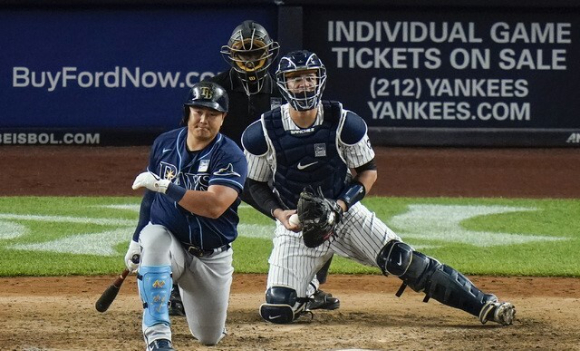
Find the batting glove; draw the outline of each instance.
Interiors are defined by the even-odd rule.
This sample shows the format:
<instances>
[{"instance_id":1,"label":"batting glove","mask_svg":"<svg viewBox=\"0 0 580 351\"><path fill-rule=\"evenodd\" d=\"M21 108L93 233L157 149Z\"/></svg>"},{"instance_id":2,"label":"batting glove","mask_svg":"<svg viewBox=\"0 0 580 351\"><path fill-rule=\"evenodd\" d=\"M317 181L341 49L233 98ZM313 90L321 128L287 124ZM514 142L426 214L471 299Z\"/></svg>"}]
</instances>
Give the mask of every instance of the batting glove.
<instances>
[{"instance_id":1,"label":"batting glove","mask_svg":"<svg viewBox=\"0 0 580 351\"><path fill-rule=\"evenodd\" d=\"M160 179L158 176L151 172L143 172L137 176L131 188L134 190L144 187L152 191L153 191L165 194L170 183L170 180L164 179Z\"/></svg>"},{"instance_id":2,"label":"batting glove","mask_svg":"<svg viewBox=\"0 0 580 351\"><path fill-rule=\"evenodd\" d=\"M132 272L138 271L137 270L139 265L141 252L141 247L138 242L131 240L129 246L128 250L125 256L125 263L127 268Z\"/></svg>"}]
</instances>

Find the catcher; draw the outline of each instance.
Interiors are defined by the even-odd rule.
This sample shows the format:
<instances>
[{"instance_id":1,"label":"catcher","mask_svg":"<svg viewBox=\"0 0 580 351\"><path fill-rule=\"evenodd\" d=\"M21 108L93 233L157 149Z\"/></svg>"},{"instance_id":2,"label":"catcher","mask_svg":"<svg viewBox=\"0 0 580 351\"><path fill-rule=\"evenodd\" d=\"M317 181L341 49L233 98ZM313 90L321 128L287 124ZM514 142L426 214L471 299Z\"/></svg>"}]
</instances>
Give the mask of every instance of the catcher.
<instances>
[{"instance_id":1,"label":"catcher","mask_svg":"<svg viewBox=\"0 0 580 351\"><path fill-rule=\"evenodd\" d=\"M510 302L501 302L492 294L482 292L463 275L455 269L417 251L407 244L360 202L371 189L377 178L377 168L374 162L374 153L367 135L367 126L361 117L345 109L337 102L321 101L326 82L326 69L316 54L306 51L294 51L281 58L276 75L277 83L287 103L276 109L265 113L245 130L242 140L248 162L248 183L252 197L277 219L273 250L270 256L265 303L260 306L261 318L273 323L290 323L309 311L306 291L310 281L323 264L335 253L363 264L378 267L386 275L398 276L403 282L396 296L401 295L407 286L426 295L424 301L432 298L446 305L460 309L479 318L482 324L490 320L505 325L511 324L515 315L515 308ZM297 212L299 223L289 218ZM268 181L272 181L273 193L268 186Z\"/></svg>"}]
</instances>

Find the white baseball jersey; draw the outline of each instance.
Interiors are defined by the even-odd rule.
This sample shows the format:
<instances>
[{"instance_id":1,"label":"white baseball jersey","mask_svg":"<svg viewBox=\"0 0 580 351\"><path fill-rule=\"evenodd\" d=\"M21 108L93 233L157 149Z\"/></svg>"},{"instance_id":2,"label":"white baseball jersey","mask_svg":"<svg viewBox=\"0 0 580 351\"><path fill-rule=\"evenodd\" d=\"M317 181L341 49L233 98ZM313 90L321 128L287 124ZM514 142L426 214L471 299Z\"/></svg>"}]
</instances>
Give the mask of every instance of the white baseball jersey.
<instances>
[{"instance_id":1,"label":"white baseball jersey","mask_svg":"<svg viewBox=\"0 0 580 351\"><path fill-rule=\"evenodd\" d=\"M337 235L316 248L305 247L300 234L287 230L278 220L276 224L274 246L269 259L270 264L267 287L278 286L295 289L299 297L306 297L309 284L317 272L334 253L354 260L365 265L376 266L376 256L387 241L400 238L361 203L356 203L344 215L336 231ZM359 116L347 110L342 110L334 144L327 147L336 147L341 158L349 169L359 167L371 161L375 156L367 134L366 125ZM245 154L248 161L248 177L256 181L267 182L276 176L277 164L284 161L276 159L276 152L265 128L263 134L268 146L267 151L260 155L253 154L246 149ZM289 114L289 104L281 106L281 114L283 129L289 133L298 133L302 130L294 123ZM324 110L320 106L314 126L322 124L324 120ZM297 168L304 167L309 163L298 163ZM359 130L353 132L349 129L356 126ZM353 135L361 136L353 140ZM354 125L347 120L356 121ZM364 130L359 129L364 126Z\"/></svg>"}]
</instances>

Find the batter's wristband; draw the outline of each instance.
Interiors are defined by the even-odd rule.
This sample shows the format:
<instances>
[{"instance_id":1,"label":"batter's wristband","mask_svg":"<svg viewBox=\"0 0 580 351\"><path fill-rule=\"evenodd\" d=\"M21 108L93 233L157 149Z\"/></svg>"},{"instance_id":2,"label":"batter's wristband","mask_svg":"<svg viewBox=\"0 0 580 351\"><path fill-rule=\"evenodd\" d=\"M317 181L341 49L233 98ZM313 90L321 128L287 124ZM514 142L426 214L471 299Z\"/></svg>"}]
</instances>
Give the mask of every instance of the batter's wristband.
<instances>
[{"instance_id":1,"label":"batter's wristband","mask_svg":"<svg viewBox=\"0 0 580 351\"><path fill-rule=\"evenodd\" d=\"M187 191L188 190L172 183L171 182L168 186L165 194L170 198L176 202L178 203L185 195Z\"/></svg>"},{"instance_id":2,"label":"batter's wristband","mask_svg":"<svg viewBox=\"0 0 580 351\"><path fill-rule=\"evenodd\" d=\"M366 190L363 184L355 180L351 182L343 192L339 195L338 199L343 200L347 207L347 212L350 207L363 199L366 194Z\"/></svg>"}]
</instances>

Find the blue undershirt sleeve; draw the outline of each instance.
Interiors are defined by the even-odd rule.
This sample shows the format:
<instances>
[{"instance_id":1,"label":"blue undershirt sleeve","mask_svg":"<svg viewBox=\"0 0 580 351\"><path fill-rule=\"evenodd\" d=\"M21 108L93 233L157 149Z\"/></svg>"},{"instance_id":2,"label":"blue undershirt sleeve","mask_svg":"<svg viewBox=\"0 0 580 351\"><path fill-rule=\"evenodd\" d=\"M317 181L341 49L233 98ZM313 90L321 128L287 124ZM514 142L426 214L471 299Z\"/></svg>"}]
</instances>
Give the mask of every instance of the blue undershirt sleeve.
<instances>
[{"instance_id":1,"label":"blue undershirt sleeve","mask_svg":"<svg viewBox=\"0 0 580 351\"><path fill-rule=\"evenodd\" d=\"M138 221L137 226L133 235L133 241L138 242L140 233L143 228L149 223L150 219L150 214L151 206L153 202L155 196L155 192L146 190L141 203L140 208L139 217Z\"/></svg>"}]
</instances>

